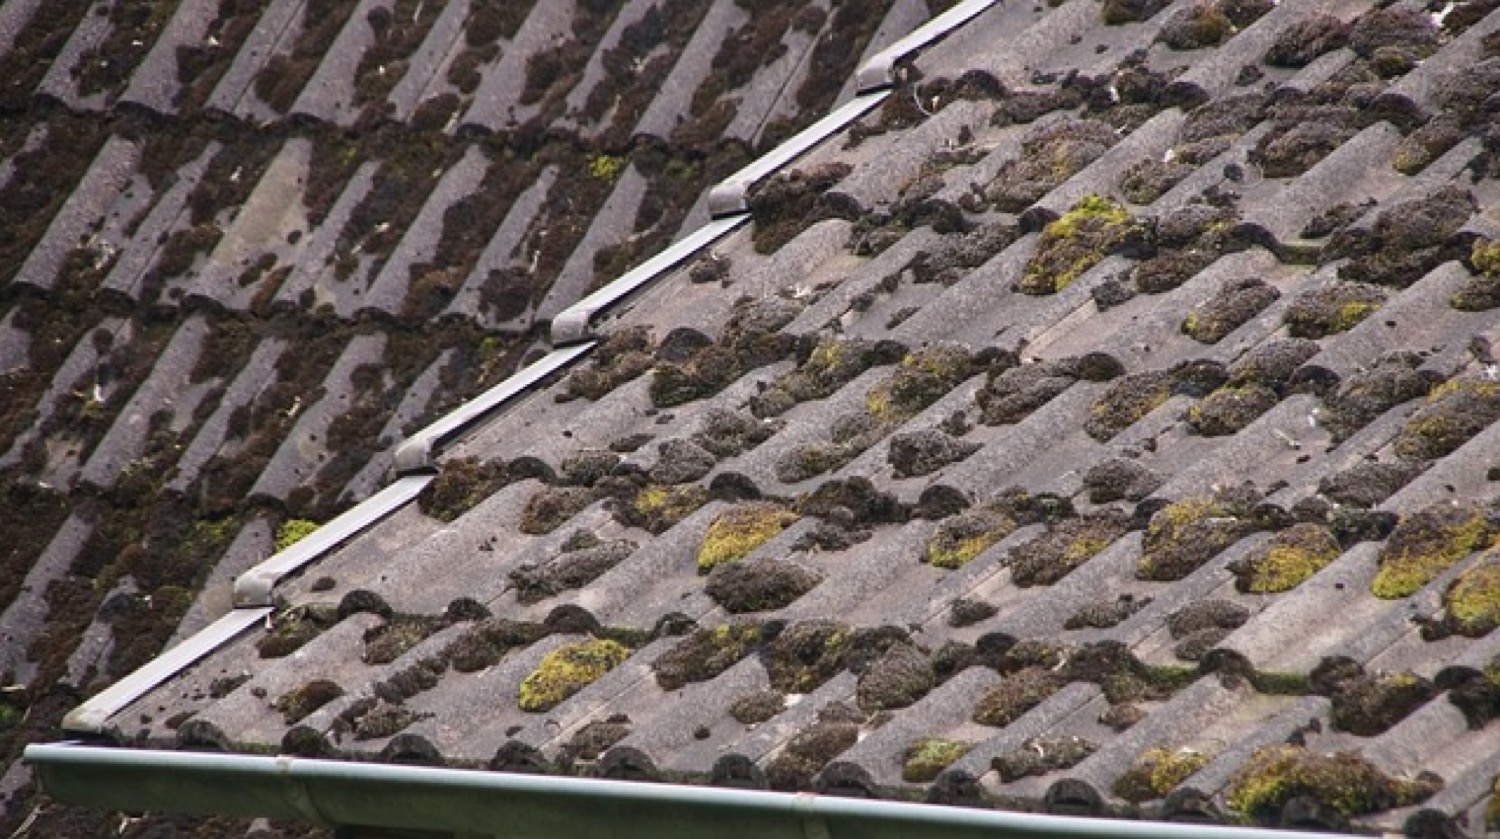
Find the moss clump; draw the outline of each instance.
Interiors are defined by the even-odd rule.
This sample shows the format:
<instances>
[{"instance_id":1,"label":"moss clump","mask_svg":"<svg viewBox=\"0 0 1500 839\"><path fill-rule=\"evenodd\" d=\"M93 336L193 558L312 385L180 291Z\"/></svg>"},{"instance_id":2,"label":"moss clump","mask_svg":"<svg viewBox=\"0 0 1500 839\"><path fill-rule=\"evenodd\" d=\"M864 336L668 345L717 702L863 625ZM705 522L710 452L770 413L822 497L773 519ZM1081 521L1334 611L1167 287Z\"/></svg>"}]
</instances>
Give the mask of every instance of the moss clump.
<instances>
[{"instance_id":1,"label":"moss clump","mask_svg":"<svg viewBox=\"0 0 1500 839\"><path fill-rule=\"evenodd\" d=\"M1314 686L1331 678L1334 682L1331 707L1331 719L1334 729L1365 737L1378 736L1391 728L1430 700L1438 691L1430 681L1409 672L1377 675L1361 674L1340 679L1336 671L1326 675L1316 668L1311 678ZM1330 668L1319 669L1332 669L1340 666L1336 659Z\"/></svg>"},{"instance_id":2,"label":"moss clump","mask_svg":"<svg viewBox=\"0 0 1500 839\"><path fill-rule=\"evenodd\" d=\"M546 487L530 498L522 513L519 529L523 533L531 535L543 535L551 532L594 502L596 496L589 489L580 487Z\"/></svg>"},{"instance_id":3,"label":"moss clump","mask_svg":"<svg viewBox=\"0 0 1500 839\"><path fill-rule=\"evenodd\" d=\"M980 509L949 518L942 522L928 541L923 560L935 567L953 570L961 568L981 553L1013 532L1018 524L1009 516L997 509Z\"/></svg>"},{"instance_id":4,"label":"moss clump","mask_svg":"<svg viewBox=\"0 0 1500 839\"><path fill-rule=\"evenodd\" d=\"M1063 686L1064 679L1047 667L1027 667L1007 676L977 704L973 717L974 721L982 725L1001 727L1008 725L1048 698Z\"/></svg>"},{"instance_id":5,"label":"moss clump","mask_svg":"<svg viewBox=\"0 0 1500 839\"><path fill-rule=\"evenodd\" d=\"M275 551L279 553L286 550L299 541L315 532L320 525L316 522L298 518L293 518L282 522L276 531L275 540Z\"/></svg>"},{"instance_id":6,"label":"moss clump","mask_svg":"<svg viewBox=\"0 0 1500 839\"><path fill-rule=\"evenodd\" d=\"M1097 750L1097 744L1076 736L1043 736L1028 739L1018 748L992 758L991 766L1006 784L1031 776L1040 776L1077 765Z\"/></svg>"},{"instance_id":7,"label":"moss clump","mask_svg":"<svg viewBox=\"0 0 1500 839\"><path fill-rule=\"evenodd\" d=\"M366 647L361 659L368 664L385 664L395 660L416 646L445 625L444 620L420 616L399 615L367 631L363 638Z\"/></svg>"},{"instance_id":8,"label":"moss clump","mask_svg":"<svg viewBox=\"0 0 1500 839\"><path fill-rule=\"evenodd\" d=\"M577 368L568 377L564 385L568 396L599 400L619 386L640 376L650 369L653 362L654 339L646 327L630 327L612 334L593 352L589 364Z\"/></svg>"},{"instance_id":9,"label":"moss clump","mask_svg":"<svg viewBox=\"0 0 1500 839\"><path fill-rule=\"evenodd\" d=\"M437 476L418 496L419 507L426 514L444 522L451 522L486 498L504 484L504 463L499 461L482 462L476 457L463 457L444 462Z\"/></svg>"},{"instance_id":10,"label":"moss clump","mask_svg":"<svg viewBox=\"0 0 1500 839\"><path fill-rule=\"evenodd\" d=\"M1240 500L1221 496L1195 496L1170 504L1153 515L1144 534L1142 555L1137 568L1137 577L1144 580L1175 581L1184 578L1254 529L1245 505Z\"/></svg>"},{"instance_id":11,"label":"moss clump","mask_svg":"<svg viewBox=\"0 0 1500 839\"><path fill-rule=\"evenodd\" d=\"M1281 294L1273 287L1257 278L1245 278L1225 282L1211 298L1190 310L1180 329L1195 340L1205 344L1214 344L1230 334L1278 299Z\"/></svg>"},{"instance_id":12,"label":"moss clump","mask_svg":"<svg viewBox=\"0 0 1500 839\"><path fill-rule=\"evenodd\" d=\"M1357 325L1382 306L1387 298L1387 292L1377 286L1356 282L1339 282L1329 286L1308 291L1299 296L1285 312L1284 321L1291 337L1316 339L1347 331Z\"/></svg>"},{"instance_id":13,"label":"moss clump","mask_svg":"<svg viewBox=\"0 0 1500 839\"><path fill-rule=\"evenodd\" d=\"M277 658L289 655L314 638L336 621L335 617L322 608L296 607L278 615L274 620L274 628L256 643L260 658Z\"/></svg>"},{"instance_id":14,"label":"moss clump","mask_svg":"<svg viewBox=\"0 0 1500 839\"><path fill-rule=\"evenodd\" d=\"M1327 527L1312 523L1300 523L1272 538L1265 548L1254 555L1231 565L1229 570L1236 576L1236 590L1249 593L1271 593L1287 591L1296 587L1337 558L1343 550Z\"/></svg>"},{"instance_id":15,"label":"moss clump","mask_svg":"<svg viewBox=\"0 0 1500 839\"><path fill-rule=\"evenodd\" d=\"M710 576L704 592L731 614L780 609L790 604L822 582L822 575L792 562L766 559L730 563L716 568Z\"/></svg>"},{"instance_id":16,"label":"moss clump","mask_svg":"<svg viewBox=\"0 0 1500 839\"><path fill-rule=\"evenodd\" d=\"M628 164L628 160L620 156L599 153L588 157L588 171L591 177L611 184L619 179Z\"/></svg>"},{"instance_id":17,"label":"moss clump","mask_svg":"<svg viewBox=\"0 0 1500 839\"><path fill-rule=\"evenodd\" d=\"M1187 423L1194 431L1205 437L1226 436L1237 433L1278 403L1279 397L1272 388L1253 383L1241 386L1230 386L1221 388L1188 409L1186 416Z\"/></svg>"},{"instance_id":18,"label":"moss clump","mask_svg":"<svg viewBox=\"0 0 1500 839\"><path fill-rule=\"evenodd\" d=\"M1500 418L1500 383L1470 380L1451 380L1432 391L1423 407L1407 421L1395 442L1395 453L1404 460L1416 462L1434 460L1450 454Z\"/></svg>"},{"instance_id":19,"label":"moss clump","mask_svg":"<svg viewBox=\"0 0 1500 839\"><path fill-rule=\"evenodd\" d=\"M663 533L690 515L709 501L709 495L705 489L696 485L684 485L666 486L648 485L640 490L629 503L616 509L616 518L626 525L641 527L654 534Z\"/></svg>"},{"instance_id":20,"label":"moss clump","mask_svg":"<svg viewBox=\"0 0 1500 839\"><path fill-rule=\"evenodd\" d=\"M756 502L735 507L721 515L710 525L697 555L696 562L699 573L705 574L722 564L741 559L780 533L798 518L797 514L777 504Z\"/></svg>"},{"instance_id":21,"label":"moss clump","mask_svg":"<svg viewBox=\"0 0 1500 839\"><path fill-rule=\"evenodd\" d=\"M1129 527L1128 517L1121 511L1110 509L1098 513L1059 522L1045 533L1011 552L1012 581L1018 586L1049 585L1057 582L1123 536Z\"/></svg>"},{"instance_id":22,"label":"moss clump","mask_svg":"<svg viewBox=\"0 0 1500 839\"><path fill-rule=\"evenodd\" d=\"M899 424L932 404L974 372L974 357L966 348L956 344L939 344L904 356L894 373L873 387L866 397L866 408L869 414L884 427Z\"/></svg>"},{"instance_id":23,"label":"moss clump","mask_svg":"<svg viewBox=\"0 0 1500 839\"><path fill-rule=\"evenodd\" d=\"M1126 428L1148 415L1172 397L1173 378L1170 372L1158 370L1131 374L1114 382L1092 408L1084 429L1097 440L1107 441Z\"/></svg>"},{"instance_id":24,"label":"moss clump","mask_svg":"<svg viewBox=\"0 0 1500 839\"><path fill-rule=\"evenodd\" d=\"M1388 599L1410 596L1474 551L1489 547L1495 536L1482 508L1471 504L1437 503L1401 519L1378 555L1379 570L1372 584L1372 592L1378 597Z\"/></svg>"},{"instance_id":25,"label":"moss clump","mask_svg":"<svg viewBox=\"0 0 1500 839\"><path fill-rule=\"evenodd\" d=\"M1115 782L1114 789L1115 793L1126 800L1136 803L1162 798L1190 776L1208 763L1208 756L1199 752L1187 749L1169 749L1154 746L1141 755L1130 769Z\"/></svg>"},{"instance_id":26,"label":"moss clump","mask_svg":"<svg viewBox=\"0 0 1500 839\"><path fill-rule=\"evenodd\" d=\"M277 699L274 704L275 709L282 713L286 724L293 725L325 705L344 695L344 691L337 683L324 679L317 679L309 682Z\"/></svg>"},{"instance_id":27,"label":"moss clump","mask_svg":"<svg viewBox=\"0 0 1500 839\"><path fill-rule=\"evenodd\" d=\"M1450 299L1450 306L1462 311L1485 311L1500 306L1500 241L1480 237L1473 242L1467 263L1475 273ZM1458 132L1460 140L1463 135Z\"/></svg>"},{"instance_id":28,"label":"moss clump","mask_svg":"<svg viewBox=\"0 0 1500 839\"><path fill-rule=\"evenodd\" d=\"M923 738L910 743L903 753L902 780L909 783L928 783L935 779L943 770L963 756L972 749L974 744L937 738Z\"/></svg>"},{"instance_id":29,"label":"moss clump","mask_svg":"<svg viewBox=\"0 0 1500 839\"><path fill-rule=\"evenodd\" d=\"M631 652L626 647L612 640L592 639L558 648L547 654L536 669L523 680L519 688L518 704L523 711L540 712L549 710L595 681L626 660Z\"/></svg>"},{"instance_id":30,"label":"moss clump","mask_svg":"<svg viewBox=\"0 0 1500 839\"><path fill-rule=\"evenodd\" d=\"M785 695L775 691L759 691L741 697L733 702L729 710L730 715L737 721L745 725L755 725L770 720L785 709Z\"/></svg>"},{"instance_id":31,"label":"moss clump","mask_svg":"<svg viewBox=\"0 0 1500 839\"><path fill-rule=\"evenodd\" d=\"M851 645L852 631L849 627L832 621L814 620L798 622L788 627L766 646L763 652L763 659L773 688L788 693L809 693L844 668L844 655Z\"/></svg>"},{"instance_id":32,"label":"moss clump","mask_svg":"<svg viewBox=\"0 0 1500 839\"><path fill-rule=\"evenodd\" d=\"M893 342L876 343L859 339L834 339L819 343L796 369L780 377L752 401L751 406L757 416L766 417L780 414L795 404L827 397L874 365L894 363L905 354L900 345Z\"/></svg>"},{"instance_id":33,"label":"moss clump","mask_svg":"<svg viewBox=\"0 0 1500 839\"><path fill-rule=\"evenodd\" d=\"M878 711L908 707L926 695L936 684L936 676L932 662L926 651L910 643L892 643L882 656L868 666L860 676L856 689L856 701L861 710Z\"/></svg>"},{"instance_id":34,"label":"moss clump","mask_svg":"<svg viewBox=\"0 0 1500 839\"><path fill-rule=\"evenodd\" d=\"M1393 779L1352 751L1323 756L1294 745L1280 745L1259 749L1229 783L1227 798L1230 807L1258 821L1269 822L1278 819L1284 806L1294 798L1307 796L1328 806L1348 817L1415 804L1425 799L1441 788L1441 781L1430 775L1411 781Z\"/></svg>"},{"instance_id":35,"label":"moss clump","mask_svg":"<svg viewBox=\"0 0 1500 839\"><path fill-rule=\"evenodd\" d=\"M676 690L687 684L711 680L747 656L759 646L761 641L761 628L757 622L726 624L707 629L699 629L684 638L655 661L652 666L662 690Z\"/></svg>"},{"instance_id":36,"label":"moss clump","mask_svg":"<svg viewBox=\"0 0 1500 839\"><path fill-rule=\"evenodd\" d=\"M1446 622L1455 632L1470 637L1482 637L1500 625L1500 562L1492 556L1463 573L1450 584L1444 595L1443 601L1446 612Z\"/></svg>"},{"instance_id":37,"label":"moss clump","mask_svg":"<svg viewBox=\"0 0 1500 839\"><path fill-rule=\"evenodd\" d=\"M1052 294L1063 290L1080 276L1108 256L1143 238L1145 228L1119 204L1097 195L1088 195L1043 230L1036 252L1025 267L1019 288L1024 293L1036 295Z\"/></svg>"}]
</instances>

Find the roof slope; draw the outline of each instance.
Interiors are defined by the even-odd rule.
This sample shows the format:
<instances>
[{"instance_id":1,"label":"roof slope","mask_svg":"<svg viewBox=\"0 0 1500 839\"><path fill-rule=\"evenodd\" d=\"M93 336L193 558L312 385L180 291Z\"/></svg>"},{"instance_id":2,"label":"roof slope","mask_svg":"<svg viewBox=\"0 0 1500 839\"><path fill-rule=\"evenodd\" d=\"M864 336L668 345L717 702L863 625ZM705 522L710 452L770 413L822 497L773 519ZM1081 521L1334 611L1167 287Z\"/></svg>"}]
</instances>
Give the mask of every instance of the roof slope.
<instances>
[{"instance_id":1,"label":"roof slope","mask_svg":"<svg viewBox=\"0 0 1500 839\"><path fill-rule=\"evenodd\" d=\"M551 315L707 219L703 191L759 150L827 109L851 79L856 63L929 17L922 1L701 3L654 0L524 3L507 0L165 0L109 2L7 0L0 8L0 503L0 668L6 724L0 732L1 797L18 823L26 774L12 759L25 740L46 735L77 696L123 676L227 608L229 580L271 552L286 521L323 521L384 485L396 441L516 369Z\"/></svg>"},{"instance_id":2,"label":"roof slope","mask_svg":"<svg viewBox=\"0 0 1500 839\"><path fill-rule=\"evenodd\" d=\"M1492 3L1451 4L1435 15L1419 3L1075 2L999 6L919 57L882 108L749 194L754 221L599 324L607 337L583 363L450 447L424 496L283 586L273 629L247 634L116 716L111 731L122 743L235 749L796 789L1074 812L1476 834L1494 825L1500 666L1492 497L1500 397L1495 380L1495 183L1487 102L1500 78Z\"/></svg>"}]
</instances>

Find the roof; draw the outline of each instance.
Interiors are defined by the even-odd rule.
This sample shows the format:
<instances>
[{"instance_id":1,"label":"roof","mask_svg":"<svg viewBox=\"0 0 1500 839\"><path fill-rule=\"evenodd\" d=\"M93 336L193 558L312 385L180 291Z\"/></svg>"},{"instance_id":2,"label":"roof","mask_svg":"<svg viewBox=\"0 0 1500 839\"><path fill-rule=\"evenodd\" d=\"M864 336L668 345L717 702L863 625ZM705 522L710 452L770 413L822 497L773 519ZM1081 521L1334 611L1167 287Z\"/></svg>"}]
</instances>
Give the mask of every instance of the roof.
<instances>
[{"instance_id":1,"label":"roof","mask_svg":"<svg viewBox=\"0 0 1500 839\"><path fill-rule=\"evenodd\" d=\"M1112 2L996 6L915 58L880 108L747 193L752 223L726 233L696 259L589 321L601 343L437 449L437 476L409 503L278 584L270 628L247 631L109 719L107 732L123 746L204 748L693 783L722 782L1032 810L1382 830L1481 832L1495 823L1497 654L1493 490L1496 425L1493 178L1487 110L1497 18L1485 4L1419 5Z\"/></svg>"}]
</instances>

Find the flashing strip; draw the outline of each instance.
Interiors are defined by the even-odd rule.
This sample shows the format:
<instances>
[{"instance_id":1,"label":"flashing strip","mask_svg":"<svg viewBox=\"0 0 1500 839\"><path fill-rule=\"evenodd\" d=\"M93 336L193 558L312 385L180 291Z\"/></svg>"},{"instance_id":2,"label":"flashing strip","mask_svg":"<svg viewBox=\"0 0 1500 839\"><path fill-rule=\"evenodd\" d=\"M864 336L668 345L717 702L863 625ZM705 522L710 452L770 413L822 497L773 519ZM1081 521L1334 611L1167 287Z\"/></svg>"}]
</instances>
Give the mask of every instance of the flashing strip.
<instances>
[{"instance_id":1,"label":"flashing strip","mask_svg":"<svg viewBox=\"0 0 1500 839\"><path fill-rule=\"evenodd\" d=\"M748 221L748 216L742 215L715 219L576 303L559 313L551 322L550 337L553 346L560 347L591 339L590 329L593 319L601 313L613 307Z\"/></svg>"},{"instance_id":2,"label":"flashing strip","mask_svg":"<svg viewBox=\"0 0 1500 839\"><path fill-rule=\"evenodd\" d=\"M293 819L329 825L454 832L464 835L545 836L607 836L613 839L681 839L722 836L731 824L734 835L754 839L803 839L808 836L857 837L876 839L1032 837L1073 837L1079 839L1312 839L1329 835L1192 824L1055 816L924 804L694 786L294 758L101 748L66 743L29 745L23 758L39 775L47 792L59 800L96 808Z\"/></svg>"},{"instance_id":3,"label":"flashing strip","mask_svg":"<svg viewBox=\"0 0 1500 839\"><path fill-rule=\"evenodd\" d=\"M862 93L710 189L707 206L712 216L721 217L748 212L747 192L751 185L777 171L841 130L883 102L890 90Z\"/></svg>"},{"instance_id":4,"label":"flashing strip","mask_svg":"<svg viewBox=\"0 0 1500 839\"><path fill-rule=\"evenodd\" d=\"M128 705L267 617L272 612L270 608L234 609L181 643L166 651L69 712L63 717L62 728L69 733L97 734L103 731L108 719Z\"/></svg>"},{"instance_id":5,"label":"flashing strip","mask_svg":"<svg viewBox=\"0 0 1500 839\"><path fill-rule=\"evenodd\" d=\"M305 537L239 576L234 583L233 602L237 608L272 606L272 590L278 581L325 555L398 510L417 496L434 476L427 474L403 476L384 489L321 526Z\"/></svg>"},{"instance_id":6,"label":"flashing strip","mask_svg":"<svg viewBox=\"0 0 1500 839\"><path fill-rule=\"evenodd\" d=\"M857 70L856 79L857 90L862 93L895 85L893 73L895 64L907 56L941 39L996 4L999 0L964 0L925 23L873 56Z\"/></svg>"},{"instance_id":7,"label":"flashing strip","mask_svg":"<svg viewBox=\"0 0 1500 839\"><path fill-rule=\"evenodd\" d=\"M511 401L537 386L547 377L569 365L593 348L594 343L586 343L555 350L437 420L412 436L398 448L394 458L397 474L434 471L433 452L476 423L485 419Z\"/></svg>"}]
</instances>

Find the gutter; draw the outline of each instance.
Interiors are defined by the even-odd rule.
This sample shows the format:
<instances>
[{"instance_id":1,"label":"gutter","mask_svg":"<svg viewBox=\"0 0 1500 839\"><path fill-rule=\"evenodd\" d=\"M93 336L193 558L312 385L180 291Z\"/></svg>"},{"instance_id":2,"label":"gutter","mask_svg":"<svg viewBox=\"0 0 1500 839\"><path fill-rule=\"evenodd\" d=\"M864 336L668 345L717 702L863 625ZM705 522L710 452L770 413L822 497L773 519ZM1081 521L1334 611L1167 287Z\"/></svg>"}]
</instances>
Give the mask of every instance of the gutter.
<instances>
[{"instance_id":1,"label":"gutter","mask_svg":"<svg viewBox=\"0 0 1500 839\"><path fill-rule=\"evenodd\" d=\"M685 839L732 834L750 839L913 839L936 836L954 839L1009 837L1072 837L1082 839L1313 839L1327 834L1189 824L1041 815L912 803L723 788L295 758L105 748L63 743L27 746L24 757L53 798L93 808L270 817L337 826L448 832L466 836L583 836L616 839Z\"/></svg>"}]
</instances>

